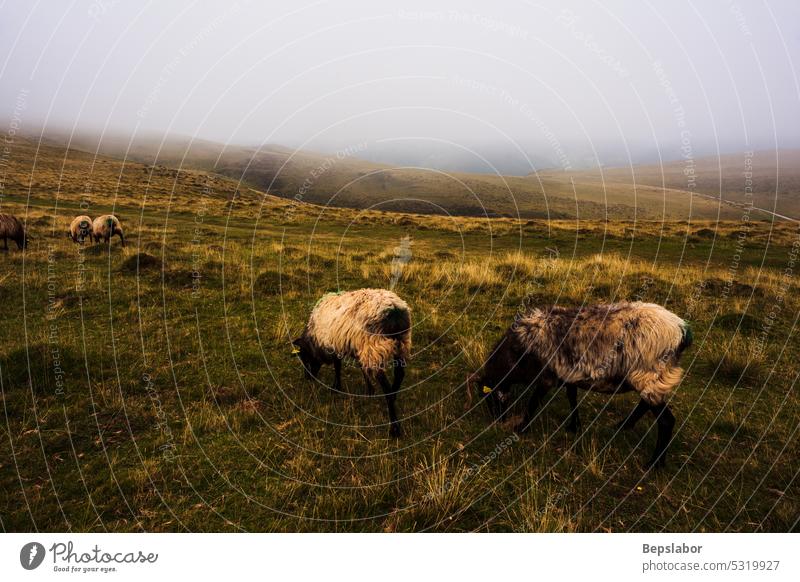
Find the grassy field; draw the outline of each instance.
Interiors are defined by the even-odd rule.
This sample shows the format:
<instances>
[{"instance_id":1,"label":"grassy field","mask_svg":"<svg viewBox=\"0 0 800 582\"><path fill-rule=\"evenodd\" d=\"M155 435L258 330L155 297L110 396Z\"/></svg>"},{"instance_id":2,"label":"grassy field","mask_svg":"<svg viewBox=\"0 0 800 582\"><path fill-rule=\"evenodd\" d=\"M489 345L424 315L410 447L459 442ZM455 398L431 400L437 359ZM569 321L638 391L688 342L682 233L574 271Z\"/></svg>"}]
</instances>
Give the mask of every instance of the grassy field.
<instances>
[{"instance_id":1,"label":"grassy field","mask_svg":"<svg viewBox=\"0 0 800 582\"><path fill-rule=\"evenodd\" d=\"M797 531L800 512L797 318L800 306L796 274L800 237L796 224L730 221L485 220L324 208L267 196L219 176L122 162L21 142L12 149L0 209L25 218L33 239L25 254L14 249L0 257L0 293L4 315L0 348L0 526L6 531L724 531ZM518 438L505 426L490 425L482 408L465 409L464 380L524 302L576 304L625 298L660 302L693 323L696 344L684 355L686 378L671 400L677 423L668 468L655 474L642 470L655 438L649 417L631 433L617 434L613 426L633 408L636 396L580 395L583 430L577 437L565 432L566 397L555 390L527 434ZM344 368L345 395L331 393L332 369L323 369L321 383L306 382L290 345L317 299L326 291L392 286L414 309L414 353L398 403L405 434L401 441L389 440L383 398L366 396L358 369ZM93 216L112 210L121 218L130 245L79 247L64 237L68 221L82 210Z\"/></svg>"}]
</instances>

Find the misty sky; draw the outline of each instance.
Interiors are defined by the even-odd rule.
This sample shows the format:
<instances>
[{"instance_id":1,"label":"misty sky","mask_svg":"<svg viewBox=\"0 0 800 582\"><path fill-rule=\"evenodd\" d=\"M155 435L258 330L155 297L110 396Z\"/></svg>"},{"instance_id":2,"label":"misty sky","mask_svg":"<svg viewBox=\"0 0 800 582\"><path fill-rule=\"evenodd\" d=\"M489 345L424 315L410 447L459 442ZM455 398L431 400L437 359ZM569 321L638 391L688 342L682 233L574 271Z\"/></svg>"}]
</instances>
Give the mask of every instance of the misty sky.
<instances>
[{"instance_id":1,"label":"misty sky","mask_svg":"<svg viewBox=\"0 0 800 582\"><path fill-rule=\"evenodd\" d=\"M361 146L360 157L397 163L420 163L453 169L472 169L486 158L503 172L524 173L525 166L580 167L600 162L612 164L680 158L682 144L696 155L780 147L800 147L800 93L796 74L800 59L800 3L793 1L562 2L537 1L459 2L159 2L11 0L0 6L0 118L19 117L23 132L47 130L180 134L237 144L274 143L321 151Z\"/></svg>"}]
</instances>

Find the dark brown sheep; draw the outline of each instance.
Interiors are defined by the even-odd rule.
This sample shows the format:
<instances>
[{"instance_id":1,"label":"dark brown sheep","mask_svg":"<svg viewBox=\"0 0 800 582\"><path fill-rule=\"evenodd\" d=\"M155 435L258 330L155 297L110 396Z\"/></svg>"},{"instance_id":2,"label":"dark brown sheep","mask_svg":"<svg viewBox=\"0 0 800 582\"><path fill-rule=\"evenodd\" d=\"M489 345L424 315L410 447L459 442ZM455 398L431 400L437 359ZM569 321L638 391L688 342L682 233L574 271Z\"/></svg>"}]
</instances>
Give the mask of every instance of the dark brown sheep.
<instances>
[{"instance_id":1,"label":"dark brown sheep","mask_svg":"<svg viewBox=\"0 0 800 582\"><path fill-rule=\"evenodd\" d=\"M638 302L623 303L575 307L543 307L531 309L520 315L495 346L481 369L467 379L469 404L474 391L481 395L496 418L504 419L511 399L510 386L521 383L532 390L524 417L515 430L523 433L530 424L540 403L551 388L564 385L572 408L567 427L574 432L578 430L577 390L581 389L610 394L636 391L641 398L635 410L620 426L629 430L648 410L657 418L658 440L648 466L663 465L675 420L666 401L669 394L681 380L683 371L678 364L681 354L691 343L691 331L687 323L673 313L658 305Z\"/></svg>"},{"instance_id":2,"label":"dark brown sheep","mask_svg":"<svg viewBox=\"0 0 800 582\"><path fill-rule=\"evenodd\" d=\"M2 238L4 243L3 251L8 251L8 239L14 240L20 250L27 247L28 241L24 227L21 221L12 215L6 214L0 214L0 238Z\"/></svg>"}]
</instances>

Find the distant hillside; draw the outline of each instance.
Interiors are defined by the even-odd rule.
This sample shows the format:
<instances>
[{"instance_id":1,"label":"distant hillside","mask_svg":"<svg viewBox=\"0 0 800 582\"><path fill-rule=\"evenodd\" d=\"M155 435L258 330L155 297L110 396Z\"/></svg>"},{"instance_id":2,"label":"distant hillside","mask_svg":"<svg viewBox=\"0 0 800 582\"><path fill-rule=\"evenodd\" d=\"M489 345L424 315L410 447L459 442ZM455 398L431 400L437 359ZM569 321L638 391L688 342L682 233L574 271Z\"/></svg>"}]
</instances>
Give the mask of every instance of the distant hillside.
<instances>
[{"instance_id":1,"label":"distant hillside","mask_svg":"<svg viewBox=\"0 0 800 582\"><path fill-rule=\"evenodd\" d=\"M694 219L739 219L743 212L732 203L740 201L733 164L724 181L723 203L718 202L711 186L715 180L712 161L705 159L696 162L697 186L694 196L687 191L680 162L665 166L669 176L664 190L661 186L658 168L649 166L635 167L638 188L634 189L630 170L605 169L602 180L598 170L571 172L544 171L535 176L518 177L445 172L413 167L396 167L368 162L349 156L328 155L269 145L259 149L177 137L165 140L147 137L128 144L126 139L104 138L98 149L97 138L79 138L72 141L72 147L144 163L216 173L284 198L292 198L323 205L445 215L557 218L677 220ZM780 193L790 201L779 206L788 213L792 212L797 198L798 165L786 165ZM770 191L769 161L757 156L753 161L757 166L759 202L768 201L765 193Z\"/></svg>"},{"instance_id":2,"label":"distant hillside","mask_svg":"<svg viewBox=\"0 0 800 582\"><path fill-rule=\"evenodd\" d=\"M604 181L607 188L620 192L632 192L635 183L640 191L648 186L660 190L667 187L669 195L673 190L677 194L692 189L696 193L733 204L742 205L751 203L756 207L800 220L800 150L780 150L776 151L755 151L751 155L739 154L699 158L690 163L686 161L669 162L662 165L643 165L630 168L603 168L602 177L599 169L566 173L558 172L545 173L546 179L567 182L571 178L579 189L598 188ZM765 212L753 212L755 218L769 217Z\"/></svg>"}]
</instances>

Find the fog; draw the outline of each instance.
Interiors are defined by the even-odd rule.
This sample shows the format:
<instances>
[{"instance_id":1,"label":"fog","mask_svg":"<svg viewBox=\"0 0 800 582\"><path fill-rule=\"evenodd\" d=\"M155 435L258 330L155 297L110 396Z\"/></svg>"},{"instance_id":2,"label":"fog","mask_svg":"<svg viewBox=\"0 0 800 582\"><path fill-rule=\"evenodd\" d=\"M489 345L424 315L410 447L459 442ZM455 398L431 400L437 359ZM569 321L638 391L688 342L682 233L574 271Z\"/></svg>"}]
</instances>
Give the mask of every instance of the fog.
<instances>
[{"instance_id":1,"label":"fog","mask_svg":"<svg viewBox=\"0 0 800 582\"><path fill-rule=\"evenodd\" d=\"M523 2L342 2L126 3L109 0L67 3L14 0L0 7L0 118L28 133L180 134L232 144L275 144L327 152L359 146L359 157L378 161L455 170L496 171L521 174L545 167L577 168L600 164L617 165L748 150L800 146L800 93L795 68L800 52L800 8L795 0L764 2Z\"/></svg>"}]
</instances>

